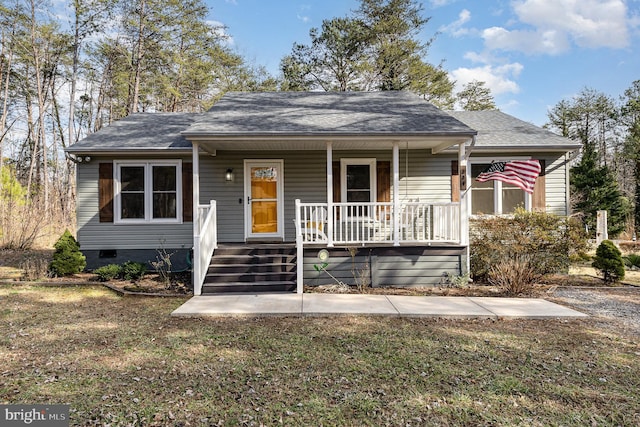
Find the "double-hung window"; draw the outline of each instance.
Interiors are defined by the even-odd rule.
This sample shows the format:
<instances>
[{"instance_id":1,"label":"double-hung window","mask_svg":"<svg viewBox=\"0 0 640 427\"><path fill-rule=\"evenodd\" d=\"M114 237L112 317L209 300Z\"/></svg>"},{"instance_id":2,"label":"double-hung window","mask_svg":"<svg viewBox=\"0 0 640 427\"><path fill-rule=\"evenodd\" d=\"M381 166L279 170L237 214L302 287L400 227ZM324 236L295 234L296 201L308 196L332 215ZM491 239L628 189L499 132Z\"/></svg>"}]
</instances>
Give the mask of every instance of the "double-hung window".
<instances>
[{"instance_id":1,"label":"double-hung window","mask_svg":"<svg viewBox=\"0 0 640 427\"><path fill-rule=\"evenodd\" d=\"M123 223L149 223L153 222L178 223L182 221L181 166L180 160L165 160L161 161L118 161L114 163L115 198L116 222Z\"/></svg>"},{"instance_id":2,"label":"double-hung window","mask_svg":"<svg viewBox=\"0 0 640 427\"><path fill-rule=\"evenodd\" d=\"M530 210L531 201L531 197L521 189L515 185L496 180L492 180L484 182L479 182L475 180L479 175L491 165L490 161L477 163L471 163L471 215L492 215L511 214L519 207Z\"/></svg>"},{"instance_id":3,"label":"double-hung window","mask_svg":"<svg viewBox=\"0 0 640 427\"><path fill-rule=\"evenodd\" d=\"M353 203L360 203L364 204L376 201L376 158L362 159L349 159L341 159L341 192L342 202ZM347 216L370 216L369 208L364 206L348 207Z\"/></svg>"}]
</instances>

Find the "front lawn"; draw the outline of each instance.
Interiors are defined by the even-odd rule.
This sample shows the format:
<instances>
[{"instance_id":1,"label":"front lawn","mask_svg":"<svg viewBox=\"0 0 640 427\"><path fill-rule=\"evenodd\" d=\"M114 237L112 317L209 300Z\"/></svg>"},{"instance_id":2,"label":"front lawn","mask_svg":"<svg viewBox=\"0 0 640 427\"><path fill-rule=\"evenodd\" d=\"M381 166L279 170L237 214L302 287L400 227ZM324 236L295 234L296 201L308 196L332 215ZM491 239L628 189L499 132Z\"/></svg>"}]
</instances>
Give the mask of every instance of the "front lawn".
<instances>
[{"instance_id":1,"label":"front lawn","mask_svg":"<svg viewBox=\"0 0 640 427\"><path fill-rule=\"evenodd\" d=\"M366 317L238 319L199 320L170 318L168 314L185 300L178 298L122 298L101 287L59 288L20 286L1 286L0 392L3 403L70 403L72 425L401 425L636 425L640 423L640 349L636 338L618 335L595 320L455 321Z\"/></svg>"}]
</instances>

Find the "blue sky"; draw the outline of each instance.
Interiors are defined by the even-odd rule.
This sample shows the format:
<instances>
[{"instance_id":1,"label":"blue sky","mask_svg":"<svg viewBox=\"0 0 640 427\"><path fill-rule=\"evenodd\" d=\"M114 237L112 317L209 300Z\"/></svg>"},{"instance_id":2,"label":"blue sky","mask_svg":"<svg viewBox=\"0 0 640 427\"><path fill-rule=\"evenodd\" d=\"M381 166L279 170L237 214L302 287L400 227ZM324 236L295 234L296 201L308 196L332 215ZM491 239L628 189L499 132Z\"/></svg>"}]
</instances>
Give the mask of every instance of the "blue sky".
<instances>
[{"instance_id":1,"label":"blue sky","mask_svg":"<svg viewBox=\"0 0 640 427\"><path fill-rule=\"evenodd\" d=\"M490 87L501 110L538 125L545 124L547 110L561 100L570 98L587 86L617 98L636 80L640 79L640 0L503 0L489 1L467 0L423 0L424 15L431 18L420 38L425 41L439 32L429 50L427 60L433 64L442 64L459 86L474 79L484 81ZM360 5L356 0L208 0L210 19L226 26L230 41L236 50L251 62L265 66L273 74L278 74L279 59L290 52L294 42L308 43L309 29L320 26L323 20L346 15Z\"/></svg>"}]
</instances>

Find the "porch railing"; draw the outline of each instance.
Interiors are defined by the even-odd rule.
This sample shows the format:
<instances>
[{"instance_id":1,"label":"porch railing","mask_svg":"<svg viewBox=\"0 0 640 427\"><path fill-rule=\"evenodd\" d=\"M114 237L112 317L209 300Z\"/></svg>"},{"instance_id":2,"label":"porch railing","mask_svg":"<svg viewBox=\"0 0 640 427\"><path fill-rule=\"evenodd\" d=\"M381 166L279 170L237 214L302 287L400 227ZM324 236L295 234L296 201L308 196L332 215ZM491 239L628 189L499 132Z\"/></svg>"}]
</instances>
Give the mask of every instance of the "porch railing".
<instances>
[{"instance_id":1,"label":"porch railing","mask_svg":"<svg viewBox=\"0 0 640 427\"><path fill-rule=\"evenodd\" d=\"M198 205L198 216L197 229L195 230L194 243L193 269L194 291L194 295L200 295L203 282L204 282L210 261L214 251L217 247L217 206L216 201L212 200L210 204Z\"/></svg>"},{"instance_id":2,"label":"porch railing","mask_svg":"<svg viewBox=\"0 0 640 427\"><path fill-rule=\"evenodd\" d=\"M392 203L335 203L332 207L333 227L328 226L328 203L297 203L296 216L297 229L301 235L302 243L328 243L330 239L333 244L404 243L422 243L426 244L439 242L456 243L461 242L460 223L460 203L425 202L421 201L402 201L398 213L398 231L394 234L394 209ZM332 236L328 235L330 228L334 229Z\"/></svg>"}]
</instances>

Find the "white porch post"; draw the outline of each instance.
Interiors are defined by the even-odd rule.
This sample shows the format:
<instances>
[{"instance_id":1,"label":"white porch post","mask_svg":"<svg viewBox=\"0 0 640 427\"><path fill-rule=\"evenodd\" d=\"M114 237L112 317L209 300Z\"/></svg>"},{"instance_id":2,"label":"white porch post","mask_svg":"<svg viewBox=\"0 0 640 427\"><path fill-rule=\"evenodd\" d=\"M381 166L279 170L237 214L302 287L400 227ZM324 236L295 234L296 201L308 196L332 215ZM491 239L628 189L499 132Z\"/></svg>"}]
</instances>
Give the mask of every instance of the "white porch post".
<instances>
[{"instance_id":1,"label":"white porch post","mask_svg":"<svg viewBox=\"0 0 640 427\"><path fill-rule=\"evenodd\" d=\"M399 142L394 140L393 145L392 159L393 165L392 169L393 171L393 221L393 246L400 246L400 207L399 174Z\"/></svg>"},{"instance_id":2,"label":"white porch post","mask_svg":"<svg viewBox=\"0 0 640 427\"><path fill-rule=\"evenodd\" d=\"M466 247L466 265L463 269L462 274L468 273L470 266L469 239L469 213L468 211L470 192L468 191L469 183L467 183L467 160L465 143L459 143L458 154L459 176L461 180L460 191L460 207L459 212L460 216L459 220L460 232L460 244Z\"/></svg>"},{"instance_id":3,"label":"white porch post","mask_svg":"<svg viewBox=\"0 0 640 427\"><path fill-rule=\"evenodd\" d=\"M327 141L326 146L327 166L326 164L327 184L327 233L327 247L334 247L333 239L334 233L334 218L333 214L334 210L333 205L333 166L332 143L331 141Z\"/></svg>"},{"instance_id":4,"label":"white porch post","mask_svg":"<svg viewBox=\"0 0 640 427\"><path fill-rule=\"evenodd\" d=\"M295 199L295 214L296 246L296 257L297 261L296 272L296 284L297 282L296 291L297 294L302 294L304 285L304 258L303 237L301 231L300 203L301 203L300 199Z\"/></svg>"},{"instance_id":5,"label":"white porch post","mask_svg":"<svg viewBox=\"0 0 640 427\"><path fill-rule=\"evenodd\" d=\"M193 187L193 198L192 207L193 211L192 215L194 243L193 242L192 276L194 295L200 295L201 291L200 274L202 266L200 264L200 230L199 203L199 146L197 142L193 142L192 157Z\"/></svg>"}]
</instances>

